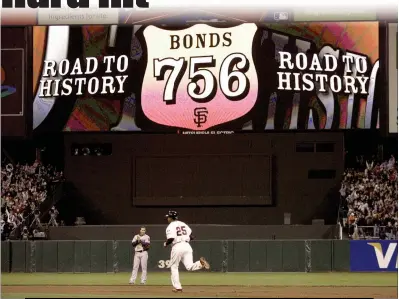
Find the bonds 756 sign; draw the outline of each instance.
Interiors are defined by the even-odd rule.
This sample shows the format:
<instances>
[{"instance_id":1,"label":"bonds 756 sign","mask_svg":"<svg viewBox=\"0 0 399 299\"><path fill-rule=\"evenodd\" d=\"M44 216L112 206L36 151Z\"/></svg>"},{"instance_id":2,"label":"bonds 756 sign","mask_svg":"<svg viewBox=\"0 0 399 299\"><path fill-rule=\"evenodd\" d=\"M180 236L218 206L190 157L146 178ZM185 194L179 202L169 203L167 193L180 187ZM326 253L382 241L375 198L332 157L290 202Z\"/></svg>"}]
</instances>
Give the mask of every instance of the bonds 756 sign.
<instances>
[{"instance_id":1,"label":"bonds 756 sign","mask_svg":"<svg viewBox=\"0 0 399 299\"><path fill-rule=\"evenodd\" d=\"M141 105L144 113L148 118L157 123L168 126L190 129L206 129L238 118L248 113L253 107L256 101L258 92L257 75L252 56L252 42L257 28L256 24L243 24L235 27L225 28L217 28L202 24L197 24L187 29L173 31L161 29L154 26L147 27L143 32L147 46L147 65L143 81L141 96Z\"/></svg>"},{"instance_id":2,"label":"bonds 756 sign","mask_svg":"<svg viewBox=\"0 0 399 299\"><path fill-rule=\"evenodd\" d=\"M156 25L136 26L95 26L71 27L65 26L35 27L34 71L35 76L34 127L37 132L63 129L67 131L116 131L175 132L183 134L215 134L219 132L293 130L375 129L388 122L385 113L380 113L382 101L379 55L379 22L351 22L273 23L257 25L249 23L228 27L226 23L188 24L173 25L165 20L157 20ZM390 100L390 132L397 130L397 101ZM394 76L390 76L390 98L395 99ZM87 68L88 61L97 61L98 69L94 72ZM51 77L46 76L46 66L54 66ZM396 40L390 38L390 47L395 50ZM50 84L63 87L61 91L50 88ZM66 91L68 82L77 87ZM396 63L390 63L391 67L397 74ZM108 71L111 56L115 59ZM78 61L85 71L78 67ZM81 39L82 44L75 43Z\"/></svg>"}]
</instances>

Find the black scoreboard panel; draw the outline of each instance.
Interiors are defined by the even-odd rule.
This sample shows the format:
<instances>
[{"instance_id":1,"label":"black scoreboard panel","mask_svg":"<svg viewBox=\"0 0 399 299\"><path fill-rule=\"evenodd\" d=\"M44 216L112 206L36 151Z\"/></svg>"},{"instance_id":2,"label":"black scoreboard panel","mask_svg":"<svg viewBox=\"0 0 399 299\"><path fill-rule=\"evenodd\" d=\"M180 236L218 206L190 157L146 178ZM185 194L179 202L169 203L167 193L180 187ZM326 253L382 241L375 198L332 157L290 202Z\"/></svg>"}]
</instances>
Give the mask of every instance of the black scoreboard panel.
<instances>
[{"instance_id":1,"label":"black scoreboard panel","mask_svg":"<svg viewBox=\"0 0 399 299\"><path fill-rule=\"evenodd\" d=\"M1 27L1 41L2 45L1 50L1 133L2 137L24 137L28 135L32 128L31 121L33 112L29 103L30 85L31 76L28 75L30 70L29 63L32 59L29 54L29 27Z\"/></svg>"}]
</instances>

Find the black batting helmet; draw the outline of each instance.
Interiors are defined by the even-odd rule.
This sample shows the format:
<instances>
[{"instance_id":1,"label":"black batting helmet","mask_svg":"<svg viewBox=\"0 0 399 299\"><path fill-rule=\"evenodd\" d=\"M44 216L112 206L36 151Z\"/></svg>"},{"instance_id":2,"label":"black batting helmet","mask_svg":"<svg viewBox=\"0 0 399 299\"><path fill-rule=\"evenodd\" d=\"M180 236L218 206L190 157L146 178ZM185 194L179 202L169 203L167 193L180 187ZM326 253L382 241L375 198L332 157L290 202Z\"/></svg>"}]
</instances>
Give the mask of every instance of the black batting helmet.
<instances>
[{"instance_id":1,"label":"black batting helmet","mask_svg":"<svg viewBox=\"0 0 399 299\"><path fill-rule=\"evenodd\" d=\"M174 220L178 218L178 213L175 211L169 211L167 215L164 217L169 218L175 219Z\"/></svg>"}]
</instances>

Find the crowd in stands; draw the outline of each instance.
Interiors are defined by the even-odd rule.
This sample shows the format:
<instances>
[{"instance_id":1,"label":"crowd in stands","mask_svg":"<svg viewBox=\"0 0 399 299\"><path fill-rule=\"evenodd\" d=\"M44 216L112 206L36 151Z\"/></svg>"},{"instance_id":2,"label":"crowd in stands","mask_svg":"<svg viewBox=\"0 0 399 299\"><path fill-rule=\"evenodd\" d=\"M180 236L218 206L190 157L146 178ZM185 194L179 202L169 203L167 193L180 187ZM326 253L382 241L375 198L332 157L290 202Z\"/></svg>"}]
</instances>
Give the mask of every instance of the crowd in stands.
<instances>
[{"instance_id":1,"label":"crowd in stands","mask_svg":"<svg viewBox=\"0 0 399 299\"><path fill-rule=\"evenodd\" d=\"M40 205L48 196L55 183L63 180L63 173L58 171L50 165L46 166L37 161L31 165L24 165L8 163L2 163L1 176L1 208L2 214L1 225L2 239L7 239L10 233L19 226L22 232L26 231L31 234L34 229L37 229L37 221L28 222L29 216L34 215L40 216Z\"/></svg>"},{"instance_id":2,"label":"crowd in stands","mask_svg":"<svg viewBox=\"0 0 399 299\"><path fill-rule=\"evenodd\" d=\"M397 239L398 213L398 186L397 182L398 168L394 157L392 155L389 160L381 163L372 160L367 161L362 157L358 158L359 168L352 168L345 171L340 190L341 200L341 214L343 221L343 225L349 227L349 237L362 238Z\"/></svg>"}]
</instances>

